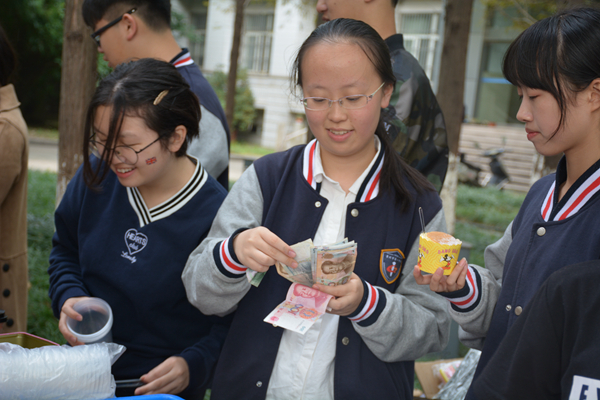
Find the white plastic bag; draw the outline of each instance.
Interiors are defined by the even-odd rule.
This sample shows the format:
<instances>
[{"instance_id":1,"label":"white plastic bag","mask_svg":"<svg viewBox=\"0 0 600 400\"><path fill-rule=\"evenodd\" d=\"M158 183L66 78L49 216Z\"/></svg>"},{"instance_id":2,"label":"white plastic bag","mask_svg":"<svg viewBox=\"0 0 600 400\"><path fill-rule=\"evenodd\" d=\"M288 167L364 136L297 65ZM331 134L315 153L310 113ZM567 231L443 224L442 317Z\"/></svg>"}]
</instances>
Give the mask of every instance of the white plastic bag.
<instances>
[{"instance_id":1,"label":"white plastic bag","mask_svg":"<svg viewBox=\"0 0 600 400\"><path fill-rule=\"evenodd\" d=\"M72 347L66 346L47 346L29 349L9 343L0 343L0 399L5 400L81 400L104 399L114 397L116 386L111 371L111 366L125 350L124 346L113 343L102 343Z\"/></svg>"}]
</instances>

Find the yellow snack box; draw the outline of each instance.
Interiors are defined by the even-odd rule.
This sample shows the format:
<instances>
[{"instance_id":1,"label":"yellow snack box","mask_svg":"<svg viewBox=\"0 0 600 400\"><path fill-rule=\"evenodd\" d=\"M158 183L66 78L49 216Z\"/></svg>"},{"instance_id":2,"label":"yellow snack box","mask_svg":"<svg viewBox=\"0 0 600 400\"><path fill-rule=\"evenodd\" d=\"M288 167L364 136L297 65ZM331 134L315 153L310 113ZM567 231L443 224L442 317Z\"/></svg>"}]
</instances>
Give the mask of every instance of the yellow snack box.
<instances>
[{"instance_id":1,"label":"yellow snack box","mask_svg":"<svg viewBox=\"0 0 600 400\"><path fill-rule=\"evenodd\" d=\"M419 243L419 252L418 265L421 271L428 273L434 273L438 268L442 267L444 275L450 275L457 263L462 242L451 235L443 232L425 232L420 234Z\"/></svg>"}]
</instances>

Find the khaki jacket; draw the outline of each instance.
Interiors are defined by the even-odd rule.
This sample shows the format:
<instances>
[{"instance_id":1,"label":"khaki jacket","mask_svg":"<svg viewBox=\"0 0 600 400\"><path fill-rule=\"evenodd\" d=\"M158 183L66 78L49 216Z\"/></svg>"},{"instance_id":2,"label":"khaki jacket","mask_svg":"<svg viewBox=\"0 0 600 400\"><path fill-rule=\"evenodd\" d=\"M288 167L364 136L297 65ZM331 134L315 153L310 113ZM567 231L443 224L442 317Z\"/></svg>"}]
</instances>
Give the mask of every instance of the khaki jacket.
<instances>
[{"instance_id":1,"label":"khaki jacket","mask_svg":"<svg viewBox=\"0 0 600 400\"><path fill-rule=\"evenodd\" d=\"M28 270L27 253L27 200L28 148L27 127L19 108L19 102L12 84L0 87L0 309L4 309L8 319L0 333L15 332L26 332L27 328Z\"/></svg>"}]
</instances>

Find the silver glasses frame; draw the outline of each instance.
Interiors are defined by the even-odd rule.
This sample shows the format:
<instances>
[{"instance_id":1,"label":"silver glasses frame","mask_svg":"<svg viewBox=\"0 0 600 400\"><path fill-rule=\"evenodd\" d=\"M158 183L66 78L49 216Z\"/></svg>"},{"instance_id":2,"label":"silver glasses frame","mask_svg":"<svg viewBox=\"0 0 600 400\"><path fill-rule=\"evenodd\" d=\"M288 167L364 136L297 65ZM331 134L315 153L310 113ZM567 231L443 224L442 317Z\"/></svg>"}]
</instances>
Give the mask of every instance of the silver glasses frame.
<instances>
[{"instance_id":1,"label":"silver glasses frame","mask_svg":"<svg viewBox=\"0 0 600 400\"><path fill-rule=\"evenodd\" d=\"M336 100L334 100L322 97L305 97L300 100L305 108L306 109L312 111L323 111L329 109L334 102L336 102L342 107L349 110L359 109L365 107L373 97L385 84L384 81L372 94L368 95L361 94L344 96ZM365 104L355 108L349 108L344 105L343 100L349 98L355 98L357 97L365 97L367 101ZM329 105L325 108L319 109L309 108L307 105L307 100L312 99L327 100Z\"/></svg>"}]
</instances>

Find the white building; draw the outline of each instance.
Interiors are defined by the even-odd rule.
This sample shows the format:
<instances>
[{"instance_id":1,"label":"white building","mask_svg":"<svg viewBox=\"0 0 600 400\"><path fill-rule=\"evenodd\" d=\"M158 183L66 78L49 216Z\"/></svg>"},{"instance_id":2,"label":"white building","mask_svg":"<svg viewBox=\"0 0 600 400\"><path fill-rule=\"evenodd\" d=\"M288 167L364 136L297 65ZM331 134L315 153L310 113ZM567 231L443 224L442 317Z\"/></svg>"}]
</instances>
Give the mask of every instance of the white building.
<instances>
[{"instance_id":1,"label":"white building","mask_svg":"<svg viewBox=\"0 0 600 400\"><path fill-rule=\"evenodd\" d=\"M247 70L258 113L254 131L243 138L266 147L275 148L282 145L283 137L297 131L304 125L304 111L297 99L291 95L289 79L292 62L300 45L315 27L319 19L314 7L303 5L301 0L253 1L246 6L241 48L240 67ZM503 79L500 68L502 57L509 43L519 33L512 29L512 20L500 13L486 12L485 5L476 0L473 7L465 86L465 119L504 124L516 123L514 116L518 107L518 97L514 88ZM190 48L192 55L205 74L218 70L228 71L232 41L235 12L235 0L212 0L208 2L195 0L173 0L173 9L187 14L201 40L193 43L181 38L182 45ZM406 48L417 58L430 78L435 92L440 70L440 59L443 31L443 0L406 0L400 2L396 10L397 30L403 33Z\"/></svg>"}]
</instances>

